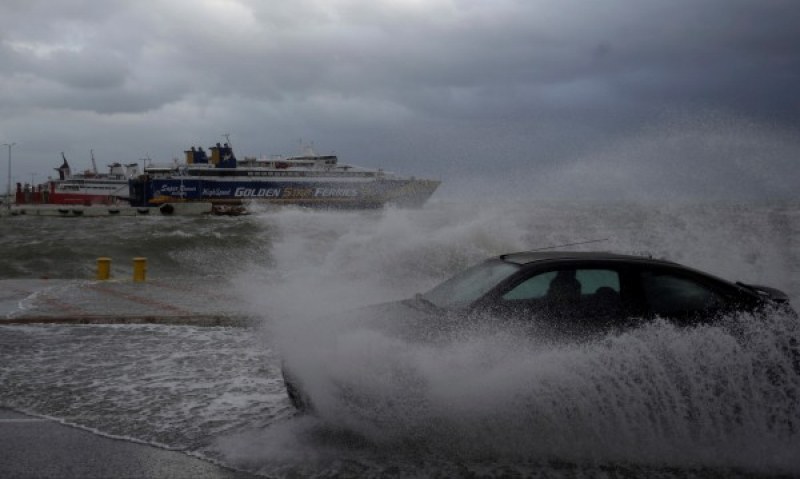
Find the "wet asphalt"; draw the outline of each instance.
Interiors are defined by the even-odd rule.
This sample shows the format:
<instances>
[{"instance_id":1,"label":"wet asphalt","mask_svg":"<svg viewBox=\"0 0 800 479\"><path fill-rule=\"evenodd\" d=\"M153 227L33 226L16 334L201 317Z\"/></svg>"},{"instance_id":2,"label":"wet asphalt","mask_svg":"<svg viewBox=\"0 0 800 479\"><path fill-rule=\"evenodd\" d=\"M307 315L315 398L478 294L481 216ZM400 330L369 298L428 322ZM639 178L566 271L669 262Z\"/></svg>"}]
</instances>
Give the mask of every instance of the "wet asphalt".
<instances>
[{"instance_id":1,"label":"wet asphalt","mask_svg":"<svg viewBox=\"0 0 800 479\"><path fill-rule=\"evenodd\" d=\"M242 472L230 470L180 452L161 449L153 446L105 437L87 431L64 425L52 420L39 418L0 408L0 477L7 479L49 478L60 479L142 479L146 478L183 479L252 479L258 476Z\"/></svg>"}]
</instances>

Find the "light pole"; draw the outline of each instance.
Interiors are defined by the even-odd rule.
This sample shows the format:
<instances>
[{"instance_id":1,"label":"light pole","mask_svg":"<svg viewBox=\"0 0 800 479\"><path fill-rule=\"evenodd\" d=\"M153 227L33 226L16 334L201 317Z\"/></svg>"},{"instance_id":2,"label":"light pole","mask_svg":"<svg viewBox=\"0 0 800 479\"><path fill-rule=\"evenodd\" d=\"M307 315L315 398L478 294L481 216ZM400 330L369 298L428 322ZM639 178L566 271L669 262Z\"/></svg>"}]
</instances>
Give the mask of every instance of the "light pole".
<instances>
[{"instance_id":1,"label":"light pole","mask_svg":"<svg viewBox=\"0 0 800 479\"><path fill-rule=\"evenodd\" d=\"M10 203L11 191L11 148L17 143L11 142L13 143L7 143L2 145L8 147L8 170L7 187L6 204L6 208L10 211L11 201Z\"/></svg>"}]
</instances>

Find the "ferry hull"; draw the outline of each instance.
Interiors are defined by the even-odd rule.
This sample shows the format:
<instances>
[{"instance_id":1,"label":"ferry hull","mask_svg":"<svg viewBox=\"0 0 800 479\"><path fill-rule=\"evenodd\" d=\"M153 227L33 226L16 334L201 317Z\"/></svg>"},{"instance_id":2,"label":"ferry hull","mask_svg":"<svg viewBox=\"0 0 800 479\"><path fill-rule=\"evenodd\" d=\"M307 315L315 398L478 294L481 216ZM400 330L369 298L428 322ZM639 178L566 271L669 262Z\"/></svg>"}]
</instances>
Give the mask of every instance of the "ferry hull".
<instances>
[{"instance_id":1,"label":"ferry hull","mask_svg":"<svg viewBox=\"0 0 800 479\"><path fill-rule=\"evenodd\" d=\"M74 193L65 194L55 193L50 193L47 203L51 204L70 205L91 205L102 204L109 205L115 203L115 198L109 195L97 195Z\"/></svg>"},{"instance_id":2,"label":"ferry hull","mask_svg":"<svg viewBox=\"0 0 800 479\"><path fill-rule=\"evenodd\" d=\"M377 208L390 204L406 207L419 207L433 194L440 182L433 180L409 179L380 179L372 181L325 181L237 180L183 177L157 178L145 177L131 181L130 197L134 206L153 206L164 202L187 201L205 201L220 204L242 203L253 201L277 204L332 208Z\"/></svg>"}]
</instances>

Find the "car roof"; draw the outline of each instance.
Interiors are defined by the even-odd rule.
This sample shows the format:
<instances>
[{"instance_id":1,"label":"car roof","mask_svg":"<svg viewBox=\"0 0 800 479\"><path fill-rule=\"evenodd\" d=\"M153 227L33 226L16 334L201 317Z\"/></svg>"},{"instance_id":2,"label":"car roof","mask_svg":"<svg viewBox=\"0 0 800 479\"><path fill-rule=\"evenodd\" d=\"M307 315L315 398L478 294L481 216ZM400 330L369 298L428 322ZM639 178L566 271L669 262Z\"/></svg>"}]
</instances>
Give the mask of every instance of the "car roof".
<instances>
[{"instance_id":1,"label":"car roof","mask_svg":"<svg viewBox=\"0 0 800 479\"><path fill-rule=\"evenodd\" d=\"M681 266L676 263L661 259L657 259L650 257L602 252L597 251L591 252L544 251L529 251L527 252L519 252L500 255L499 259L508 262L520 265L524 265L537 262L565 260L598 261L610 261L619 262L652 264L676 266Z\"/></svg>"}]
</instances>

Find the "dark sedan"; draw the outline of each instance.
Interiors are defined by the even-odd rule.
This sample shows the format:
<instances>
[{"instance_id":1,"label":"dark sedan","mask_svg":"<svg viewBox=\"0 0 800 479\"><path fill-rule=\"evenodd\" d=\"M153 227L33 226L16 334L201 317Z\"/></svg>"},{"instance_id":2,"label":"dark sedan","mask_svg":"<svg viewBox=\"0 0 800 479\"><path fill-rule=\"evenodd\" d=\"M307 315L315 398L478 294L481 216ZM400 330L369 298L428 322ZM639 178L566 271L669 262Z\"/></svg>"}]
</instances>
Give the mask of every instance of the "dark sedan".
<instances>
[{"instance_id":1,"label":"dark sedan","mask_svg":"<svg viewBox=\"0 0 800 479\"><path fill-rule=\"evenodd\" d=\"M631 327L658 316L683 327L710 322L737 312L758 312L766 308L783 309L793 314L787 295L773 288L732 282L668 261L636 256L600 253L547 252L525 252L502 255L489 259L458 274L425 293L408 300L371 307L363 311L372 326L417 338L440 337L466 326L488 321L495 327L530 325L539 333L545 332L557 338L584 338ZM297 379L291 376L291 367L283 366L289 396L294 406L302 411L311 405Z\"/></svg>"}]
</instances>

